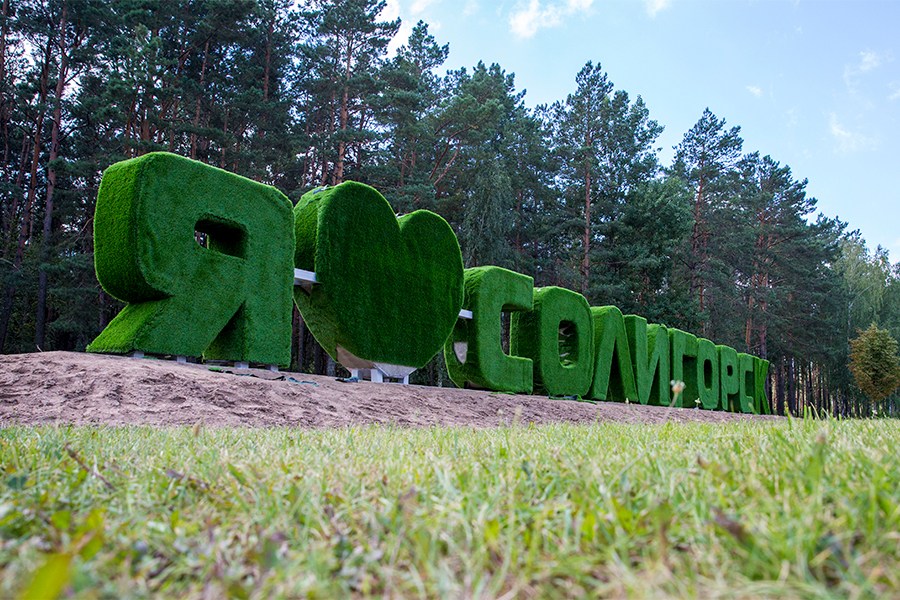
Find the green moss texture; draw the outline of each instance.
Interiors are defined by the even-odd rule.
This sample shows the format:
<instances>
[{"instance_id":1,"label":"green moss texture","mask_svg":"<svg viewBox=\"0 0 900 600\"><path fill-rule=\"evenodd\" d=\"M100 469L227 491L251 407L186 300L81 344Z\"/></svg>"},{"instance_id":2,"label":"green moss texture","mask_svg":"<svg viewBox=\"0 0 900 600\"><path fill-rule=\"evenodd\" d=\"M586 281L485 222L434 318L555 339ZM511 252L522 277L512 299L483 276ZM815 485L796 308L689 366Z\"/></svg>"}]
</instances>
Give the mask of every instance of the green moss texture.
<instances>
[{"instance_id":1,"label":"green moss texture","mask_svg":"<svg viewBox=\"0 0 900 600\"><path fill-rule=\"evenodd\" d=\"M501 312L531 311L532 307L533 281L531 277L495 266L485 266L466 269L464 275L465 294L463 307L473 312L473 319L459 319L444 347L445 362L451 379L459 388L468 386L513 393L529 393L533 391L531 359L506 355L501 347Z\"/></svg>"},{"instance_id":2,"label":"green moss texture","mask_svg":"<svg viewBox=\"0 0 900 600\"><path fill-rule=\"evenodd\" d=\"M739 388L738 396L739 400L740 410L745 413L756 413L755 398L755 358L751 355L744 353L738 353L738 366Z\"/></svg>"},{"instance_id":3,"label":"green moss texture","mask_svg":"<svg viewBox=\"0 0 900 600\"><path fill-rule=\"evenodd\" d=\"M720 403L720 379L718 353L716 346L712 341L704 338L698 338L697 345L697 356L696 360L698 393L702 408L713 410L718 408Z\"/></svg>"},{"instance_id":4,"label":"green moss texture","mask_svg":"<svg viewBox=\"0 0 900 600\"><path fill-rule=\"evenodd\" d=\"M445 220L433 213L421 210L396 219L389 204L379 192L365 184L349 181L334 187L314 190L303 196L294 210L296 244L295 267L316 272L318 283L309 290L298 286L294 292L294 298L309 329L325 350L337 361L344 363L347 357L340 349L359 359L419 368L425 365L443 346L455 325L463 299L463 263L457 238Z\"/></svg>"},{"instance_id":5,"label":"green moss texture","mask_svg":"<svg viewBox=\"0 0 900 600\"><path fill-rule=\"evenodd\" d=\"M552 286L541 288L535 288L533 292L533 308L531 312L516 312L511 315L510 340L510 351L512 355L530 358L533 362L533 381L534 389L552 396L585 396L590 388L593 372L593 339L590 307L582 295L567 289Z\"/></svg>"},{"instance_id":6,"label":"green moss texture","mask_svg":"<svg viewBox=\"0 0 900 600\"><path fill-rule=\"evenodd\" d=\"M697 377L697 361L698 339L695 335L671 327L668 331L671 356L671 380L684 382L685 387L679 399L679 406L695 408L695 401L699 399L699 391Z\"/></svg>"},{"instance_id":7,"label":"green moss texture","mask_svg":"<svg viewBox=\"0 0 900 600\"><path fill-rule=\"evenodd\" d=\"M634 377L631 352L623 315L616 306L604 306L602 307L591 307L595 359L593 379L589 392L590 398L600 400L611 400L615 401L638 400Z\"/></svg>"},{"instance_id":8,"label":"green moss texture","mask_svg":"<svg viewBox=\"0 0 900 600\"><path fill-rule=\"evenodd\" d=\"M771 409L766 394L766 390L769 367L769 361L754 357L754 378L755 382L754 391L754 401L757 414L771 414Z\"/></svg>"},{"instance_id":9,"label":"green moss texture","mask_svg":"<svg viewBox=\"0 0 900 600\"><path fill-rule=\"evenodd\" d=\"M720 399L721 407L725 410L735 412L739 412L739 397L740 385L738 367L738 354L736 350L728 346L720 345L718 347L720 370L720 382L721 386Z\"/></svg>"},{"instance_id":10,"label":"green moss texture","mask_svg":"<svg viewBox=\"0 0 900 600\"><path fill-rule=\"evenodd\" d=\"M645 318L634 315L628 315L623 318L631 355L631 361L634 368L634 377L637 399L641 404L668 405L670 401L670 359L667 329L663 325L649 324Z\"/></svg>"},{"instance_id":11,"label":"green moss texture","mask_svg":"<svg viewBox=\"0 0 900 600\"><path fill-rule=\"evenodd\" d=\"M122 353L133 351L285 365L290 362L293 233L290 201L276 189L170 153L152 153L113 165L104 172L98 195L94 226L96 276L107 292L128 304L87 349L91 352ZM201 247L194 236L197 231L207 234L208 247Z\"/></svg>"}]
</instances>

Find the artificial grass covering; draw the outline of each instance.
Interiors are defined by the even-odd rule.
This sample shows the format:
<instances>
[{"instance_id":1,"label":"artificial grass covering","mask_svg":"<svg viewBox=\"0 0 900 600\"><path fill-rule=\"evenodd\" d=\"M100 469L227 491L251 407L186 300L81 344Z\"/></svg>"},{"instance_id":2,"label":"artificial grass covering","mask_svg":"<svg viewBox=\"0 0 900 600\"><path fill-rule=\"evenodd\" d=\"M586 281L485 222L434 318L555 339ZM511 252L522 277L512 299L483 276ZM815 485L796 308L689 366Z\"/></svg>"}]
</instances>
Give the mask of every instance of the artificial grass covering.
<instances>
[{"instance_id":1,"label":"artificial grass covering","mask_svg":"<svg viewBox=\"0 0 900 600\"><path fill-rule=\"evenodd\" d=\"M290 201L278 190L225 171L169 153L152 153L110 166L103 175L97 199L94 228L96 277L107 292L128 304L88 347L88 352L125 353L132 351L284 365L290 362L293 233ZM208 247L201 247L195 239L197 230L207 235Z\"/></svg>"},{"instance_id":2,"label":"artificial grass covering","mask_svg":"<svg viewBox=\"0 0 900 600\"><path fill-rule=\"evenodd\" d=\"M590 307L593 330L595 362L592 383L588 394L592 399L622 401L638 399L634 378L634 372L624 318L620 310L614 306Z\"/></svg>"},{"instance_id":3,"label":"artificial grass covering","mask_svg":"<svg viewBox=\"0 0 900 600\"><path fill-rule=\"evenodd\" d=\"M331 357L349 367L365 366L354 361L422 367L442 348L456 323L463 299L463 263L457 238L447 222L432 212L421 210L396 218L389 204L378 191L366 185L348 181L334 187L317 189L304 195L294 209L296 241L295 267L315 272L318 283L309 290L297 286L294 298L311 332Z\"/></svg>"},{"instance_id":4,"label":"artificial grass covering","mask_svg":"<svg viewBox=\"0 0 900 600\"><path fill-rule=\"evenodd\" d=\"M445 345L444 354L450 379L459 387L475 387L513 393L532 393L532 359L506 355L501 346L501 312L528 311L532 309L533 279L527 276L495 266L467 268L464 273L465 289L464 308L472 311L473 319L459 319ZM458 354L457 347L465 349Z\"/></svg>"},{"instance_id":5,"label":"artificial grass covering","mask_svg":"<svg viewBox=\"0 0 900 600\"><path fill-rule=\"evenodd\" d=\"M755 411L758 414L771 414L771 409L766 394L766 388L769 368L770 362L754 356L754 379L755 383L753 392Z\"/></svg>"},{"instance_id":6,"label":"artificial grass covering","mask_svg":"<svg viewBox=\"0 0 900 600\"><path fill-rule=\"evenodd\" d=\"M740 388L738 372L738 354L733 348L721 345L718 348L720 368L721 390L721 395L720 400L722 409L736 412L739 411L739 400L738 396Z\"/></svg>"},{"instance_id":7,"label":"artificial grass covering","mask_svg":"<svg viewBox=\"0 0 900 600\"><path fill-rule=\"evenodd\" d=\"M594 370L593 359L593 332L591 320L591 310L585 298L581 294L559 287L551 286L533 289L533 309L529 312L516 312L511 315L510 336L510 350L513 355L530 358L533 362L533 384L535 389L553 396L585 396L590 388Z\"/></svg>"},{"instance_id":8,"label":"artificial grass covering","mask_svg":"<svg viewBox=\"0 0 900 600\"><path fill-rule=\"evenodd\" d=\"M704 338L697 339L696 373L698 398L703 408L711 410L718 408L719 404L720 374L719 369L719 351L713 342Z\"/></svg>"},{"instance_id":9,"label":"artificial grass covering","mask_svg":"<svg viewBox=\"0 0 900 600\"><path fill-rule=\"evenodd\" d=\"M667 330L663 325L649 324L645 318L634 315L626 315L624 321L634 374L635 388L638 400L641 404L668 405L670 396L670 382L669 343Z\"/></svg>"},{"instance_id":10,"label":"artificial grass covering","mask_svg":"<svg viewBox=\"0 0 900 600\"><path fill-rule=\"evenodd\" d=\"M681 330L669 327L668 332L671 356L670 363L672 380L684 382L685 386L680 398L680 406L694 408L695 401L699 399L699 391L697 379L696 361L698 344L696 336Z\"/></svg>"}]
</instances>

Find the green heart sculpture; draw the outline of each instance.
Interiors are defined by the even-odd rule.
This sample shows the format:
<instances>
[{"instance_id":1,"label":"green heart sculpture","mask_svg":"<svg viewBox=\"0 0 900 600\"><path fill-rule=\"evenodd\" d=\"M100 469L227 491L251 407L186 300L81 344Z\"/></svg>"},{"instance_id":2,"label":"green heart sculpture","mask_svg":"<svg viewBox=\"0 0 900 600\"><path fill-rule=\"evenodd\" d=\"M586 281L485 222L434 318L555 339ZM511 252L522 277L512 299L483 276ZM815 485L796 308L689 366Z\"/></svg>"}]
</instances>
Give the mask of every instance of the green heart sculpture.
<instances>
[{"instance_id":1,"label":"green heart sculpture","mask_svg":"<svg viewBox=\"0 0 900 600\"><path fill-rule=\"evenodd\" d=\"M296 286L294 294L295 301L310 331L332 358L349 368L365 368L377 362L419 368L428 363L442 347L454 327L463 301L463 263L457 238L447 222L436 214L422 210L397 218L385 198L373 187L349 181L334 187L316 189L304 195L294 209L296 242L295 267L315 272L317 283L310 287Z\"/></svg>"}]
</instances>

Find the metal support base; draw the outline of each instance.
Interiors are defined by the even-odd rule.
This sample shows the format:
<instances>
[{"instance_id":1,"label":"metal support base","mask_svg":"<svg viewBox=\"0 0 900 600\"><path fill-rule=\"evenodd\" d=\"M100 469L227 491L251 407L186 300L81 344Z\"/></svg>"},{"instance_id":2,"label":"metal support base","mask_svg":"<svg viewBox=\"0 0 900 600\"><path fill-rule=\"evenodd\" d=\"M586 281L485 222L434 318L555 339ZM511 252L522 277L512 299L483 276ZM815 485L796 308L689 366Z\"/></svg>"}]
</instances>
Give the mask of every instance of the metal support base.
<instances>
[{"instance_id":1,"label":"metal support base","mask_svg":"<svg viewBox=\"0 0 900 600\"><path fill-rule=\"evenodd\" d=\"M396 381L405 385L409 385L409 374L415 370L406 367L402 367L403 370L407 370L410 372L403 374L398 374L392 371L386 372L377 366L369 369L359 368L348 369L351 377L361 380L368 380L377 383L384 383L391 380Z\"/></svg>"}]
</instances>

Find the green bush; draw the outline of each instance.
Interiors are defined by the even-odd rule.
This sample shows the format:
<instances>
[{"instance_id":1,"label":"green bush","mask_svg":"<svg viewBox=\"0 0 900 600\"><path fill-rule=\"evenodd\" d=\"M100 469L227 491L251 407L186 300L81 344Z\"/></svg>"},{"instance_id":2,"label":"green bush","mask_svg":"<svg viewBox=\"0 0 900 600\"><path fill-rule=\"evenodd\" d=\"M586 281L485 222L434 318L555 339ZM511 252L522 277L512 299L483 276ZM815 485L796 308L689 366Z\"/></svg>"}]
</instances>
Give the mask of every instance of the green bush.
<instances>
[{"instance_id":1,"label":"green bush","mask_svg":"<svg viewBox=\"0 0 900 600\"><path fill-rule=\"evenodd\" d=\"M533 292L533 308L531 312L516 312L511 315L510 340L510 354L530 358L533 362L533 388L552 396L584 396L590 388L593 372L593 345L590 307L582 295L567 289L552 286L541 288L535 288Z\"/></svg>"},{"instance_id":2,"label":"green bush","mask_svg":"<svg viewBox=\"0 0 900 600\"><path fill-rule=\"evenodd\" d=\"M294 210L296 240L295 267L315 272L319 283L309 290L299 286L294 290L294 298L310 331L332 358L350 368L363 367L375 362L422 368L442 348L456 323L463 298L463 263L457 239L447 222L436 214L422 210L397 218L383 195L367 185L348 181L334 187L314 190L303 196Z\"/></svg>"},{"instance_id":3,"label":"green bush","mask_svg":"<svg viewBox=\"0 0 900 600\"><path fill-rule=\"evenodd\" d=\"M624 318L620 310L614 306L604 306L602 307L591 307L595 361L593 379L589 394L592 399L617 401L638 400L634 377L634 372Z\"/></svg>"},{"instance_id":4,"label":"green bush","mask_svg":"<svg viewBox=\"0 0 900 600\"><path fill-rule=\"evenodd\" d=\"M880 402L895 392L900 386L900 357L898 357L898 343L887 330L879 329L873 322L868 329L859 332L859 336L850 342L851 347L849 367L858 388L874 403Z\"/></svg>"},{"instance_id":5,"label":"green bush","mask_svg":"<svg viewBox=\"0 0 900 600\"><path fill-rule=\"evenodd\" d=\"M532 309L533 279L527 276L495 266L486 266L466 269L464 275L465 296L463 307L473 312L473 319L459 319L445 345L444 354L449 376L457 386L464 387L467 383L475 387L514 393L532 393L532 360L504 354L501 344L501 312L528 311ZM457 354L457 347L465 350Z\"/></svg>"},{"instance_id":6,"label":"green bush","mask_svg":"<svg viewBox=\"0 0 900 600\"><path fill-rule=\"evenodd\" d=\"M124 353L132 351L286 365L290 362L293 233L290 202L279 190L204 164L167 153L152 153L113 165L104 172L98 195L94 225L95 263L98 280L108 293L128 304L88 347L89 352ZM206 234L208 247L200 247L195 236L198 231Z\"/></svg>"}]
</instances>

